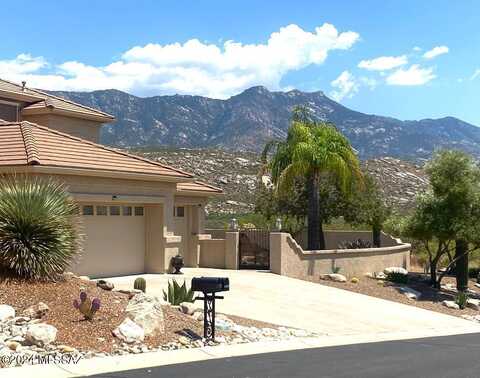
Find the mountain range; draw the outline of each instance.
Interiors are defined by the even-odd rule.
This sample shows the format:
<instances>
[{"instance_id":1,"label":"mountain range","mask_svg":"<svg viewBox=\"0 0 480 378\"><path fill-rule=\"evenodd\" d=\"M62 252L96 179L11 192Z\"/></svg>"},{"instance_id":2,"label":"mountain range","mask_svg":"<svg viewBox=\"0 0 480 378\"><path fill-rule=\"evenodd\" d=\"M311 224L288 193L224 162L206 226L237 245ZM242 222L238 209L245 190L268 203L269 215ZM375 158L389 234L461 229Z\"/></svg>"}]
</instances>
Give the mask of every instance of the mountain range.
<instances>
[{"instance_id":1,"label":"mountain range","mask_svg":"<svg viewBox=\"0 0 480 378\"><path fill-rule=\"evenodd\" d=\"M362 159L388 156L419 161L430 157L434 150L440 148L457 148L480 157L480 128L453 117L407 121L382 116L366 114L349 109L327 97L323 92L304 92L297 90L285 92L272 92L258 85L226 100L186 95L170 95L142 98L117 90L105 90L90 92L50 92L84 105L97 108L115 116L116 122L103 127L102 143L120 147L162 146L192 148L218 148L241 151L260 151L268 140L286 137L292 110L295 105L307 105L315 118L332 122L347 136Z\"/></svg>"}]
</instances>

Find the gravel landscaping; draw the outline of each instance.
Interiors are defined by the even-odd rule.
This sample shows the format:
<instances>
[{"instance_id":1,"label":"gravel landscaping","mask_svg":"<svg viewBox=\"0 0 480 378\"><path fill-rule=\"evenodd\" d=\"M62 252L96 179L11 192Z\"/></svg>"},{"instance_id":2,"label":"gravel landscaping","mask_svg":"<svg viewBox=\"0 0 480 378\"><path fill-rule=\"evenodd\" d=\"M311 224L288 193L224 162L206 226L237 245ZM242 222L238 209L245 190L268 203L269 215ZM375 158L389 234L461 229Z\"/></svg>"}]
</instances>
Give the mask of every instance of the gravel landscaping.
<instances>
[{"instance_id":1,"label":"gravel landscaping","mask_svg":"<svg viewBox=\"0 0 480 378\"><path fill-rule=\"evenodd\" d=\"M409 279L407 284L400 284L387 281L383 279L376 279L368 276L358 277L352 281L352 278L343 282L318 278L310 280L325 285L351 291L362 294L422 308L472 320L477 320L470 317L479 316L479 310L468 307L464 309L449 308L442 302L447 301L454 301L456 295L455 282L455 278L451 277L445 277L442 281L442 289L438 290L431 287L428 281L428 276L418 272L408 272ZM480 288L476 286L474 281L470 281L469 286L469 297L473 299L480 299ZM420 294L417 300L412 295L408 295L409 291L411 293Z\"/></svg>"},{"instance_id":2,"label":"gravel landscaping","mask_svg":"<svg viewBox=\"0 0 480 378\"><path fill-rule=\"evenodd\" d=\"M104 356L198 347L223 343L232 344L268 340L280 340L314 335L303 330L281 327L271 324L229 315L217 314L216 321L216 342L207 342L203 338L203 303L172 306L161 299L133 291L104 290L98 287L95 282L67 274L65 279L58 282L38 282L34 283L14 280L0 282L0 367L17 366L27 363L38 363L36 358L47 355L59 359L67 355L73 355L88 358L95 356ZM80 292L85 292L89 298L98 298L101 307L94 315L92 320L86 320L72 302L78 298Z\"/></svg>"}]
</instances>

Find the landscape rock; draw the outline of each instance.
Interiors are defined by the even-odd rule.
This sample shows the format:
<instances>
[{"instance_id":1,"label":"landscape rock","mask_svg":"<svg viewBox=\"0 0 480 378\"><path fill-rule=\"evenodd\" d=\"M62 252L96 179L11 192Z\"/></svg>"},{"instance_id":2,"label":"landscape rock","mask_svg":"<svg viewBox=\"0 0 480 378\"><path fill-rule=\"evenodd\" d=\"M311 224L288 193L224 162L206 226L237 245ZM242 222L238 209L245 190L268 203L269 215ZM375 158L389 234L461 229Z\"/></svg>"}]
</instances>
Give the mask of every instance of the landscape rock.
<instances>
[{"instance_id":1,"label":"landscape rock","mask_svg":"<svg viewBox=\"0 0 480 378\"><path fill-rule=\"evenodd\" d=\"M114 285L112 282L105 280L98 280L97 283L97 287L98 287L104 290L110 291L114 289Z\"/></svg>"},{"instance_id":2,"label":"landscape rock","mask_svg":"<svg viewBox=\"0 0 480 378\"><path fill-rule=\"evenodd\" d=\"M381 280L385 280L387 278L385 273L381 272L377 272L379 273L375 273L374 276L377 279Z\"/></svg>"},{"instance_id":3,"label":"landscape rock","mask_svg":"<svg viewBox=\"0 0 480 378\"><path fill-rule=\"evenodd\" d=\"M402 293L408 298L413 300L417 300L420 299L421 295L422 295L421 292L420 292L408 287L399 287L398 290Z\"/></svg>"},{"instance_id":4,"label":"landscape rock","mask_svg":"<svg viewBox=\"0 0 480 378\"><path fill-rule=\"evenodd\" d=\"M468 307L477 311L480 310L480 300L478 299L469 298L467 301L467 307Z\"/></svg>"},{"instance_id":5,"label":"landscape rock","mask_svg":"<svg viewBox=\"0 0 480 378\"><path fill-rule=\"evenodd\" d=\"M11 306L3 304L1 305L0 306L0 322L4 321L8 319L16 317L15 316L15 309Z\"/></svg>"},{"instance_id":6,"label":"landscape rock","mask_svg":"<svg viewBox=\"0 0 480 378\"><path fill-rule=\"evenodd\" d=\"M341 274L337 273L331 273L329 274L324 274L320 275L320 279L333 281L336 282L346 282L347 280L345 276Z\"/></svg>"},{"instance_id":7,"label":"landscape rock","mask_svg":"<svg viewBox=\"0 0 480 378\"><path fill-rule=\"evenodd\" d=\"M127 317L113 332L113 335L126 343L130 344L137 342L143 342L145 335L144 329L139 325Z\"/></svg>"},{"instance_id":8,"label":"landscape rock","mask_svg":"<svg viewBox=\"0 0 480 378\"><path fill-rule=\"evenodd\" d=\"M180 311L188 315L192 315L196 312L201 311L194 303L188 302L182 302L179 307Z\"/></svg>"},{"instance_id":9,"label":"landscape rock","mask_svg":"<svg viewBox=\"0 0 480 378\"><path fill-rule=\"evenodd\" d=\"M453 301L445 300L443 302L442 300L442 304L448 308L455 309L459 309L459 305Z\"/></svg>"},{"instance_id":10,"label":"landscape rock","mask_svg":"<svg viewBox=\"0 0 480 378\"><path fill-rule=\"evenodd\" d=\"M136 294L129 302L125 311L132 320L143 328L145 335L150 335L157 331L165 332L165 327L163 310L161 306L163 302L157 297L148 295L143 293Z\"/></svg>"},{"instance_id":11,"label":"landscape rock","mask_svg":"<svg viewBox=\"0 0 480 378\"><path fill-rule=\"evenodd\" d=\"M44 317L49 311L50 310L47 304L46 304L42 302L37 303L39 304L29 306L29 307L25 309L22 313L22 315L28 317L32 319L40 319Z\"/></svg>"},{"instance_id":12,"label":"landscape rock","mask_svg":"<svg viewBox=\"0 0 480 378\"><path fill-rule=\"evenodd\" d=\"M383 273L387 275L391 273L396 273L406 275L408 274L408 270L407 270L402 267L389 267L384 269Z\"/></svg>"},{"instance_id":13,"label":"landscape rock","mask_svg":"<svg viewBox=\"0 0 480 378\"><path fill-rule=\"evenodd\" d=\"M83 281L88 282L90 281L90 277L86 276L79 276L78 278Z\"/></svg>"},{"instance_id":14,"label":"landscape rock","mask_svg":"<svg viewBox=\"0 0 480 378\"><path fill-rule=\"evenodd\" d=\"M192 318L195 320L199 321L203 321L204 320L204 316L203 312L197 311L192 314Z\"/></svg>"},{"instance_id":15,"label":"landscape rock","mask_svg":"<svg viewBox=\"0 0 480 378\"><path fill-rule=\"evenodd\" d=\"M38 346L42 347L47 345L55 341L57 333L57 329L54 326L43 323L37 324L29 325L27 329L25 336L27 341Z\"/></svg>"}]
</instances>

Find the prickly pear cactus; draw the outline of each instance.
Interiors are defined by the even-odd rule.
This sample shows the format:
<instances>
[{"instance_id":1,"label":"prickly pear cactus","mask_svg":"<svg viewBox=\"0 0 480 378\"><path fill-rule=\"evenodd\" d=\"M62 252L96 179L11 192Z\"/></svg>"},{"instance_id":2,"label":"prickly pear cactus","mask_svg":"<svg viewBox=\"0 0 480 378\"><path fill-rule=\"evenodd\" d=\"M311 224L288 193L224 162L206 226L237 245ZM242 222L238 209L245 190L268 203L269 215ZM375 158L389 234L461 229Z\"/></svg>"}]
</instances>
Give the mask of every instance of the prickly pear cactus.
<instances>
[{"instance_id":1,"label":"prickly pear cactus","mask_svg":"<svg viewBox=\"0 0 480 378\"><path fill-rule=\"evenodd\" d=\"M95 314L100 308L100 300L97 298L92 299L94 300L89 299L86 292L80 292L80 301L74 300L73 304L74 308L78 309L83 315L86 320L92 320Z\"/></svg>"}]
</instances>

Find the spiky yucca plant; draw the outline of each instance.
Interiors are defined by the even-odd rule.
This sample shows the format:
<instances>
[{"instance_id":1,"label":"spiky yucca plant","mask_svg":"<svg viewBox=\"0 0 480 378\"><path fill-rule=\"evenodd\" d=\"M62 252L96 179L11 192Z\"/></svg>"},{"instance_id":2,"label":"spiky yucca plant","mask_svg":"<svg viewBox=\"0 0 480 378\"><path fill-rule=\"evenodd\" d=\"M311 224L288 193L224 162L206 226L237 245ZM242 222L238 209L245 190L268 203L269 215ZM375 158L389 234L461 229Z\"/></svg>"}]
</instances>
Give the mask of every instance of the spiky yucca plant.
<instances>
[{"instance_id":1,"label":"spiky yucca plant","mask_svg":"<svg viewBox=\"0 0 480 378\"><path fill-rule=\"evenodd\" d=\"M5 176L0 178L0 269L19 278L32 279L54 279L68 267L74 257L80 250L81 237L78 226L77 206L70 197L63 185L51 179L44 179L36 177L19 177Z\"/></svg>"},{"instance_id":2,"label":"spiky yucca plant","mask_svg":"<svg viewBox=\"0 0 480 378\"><path fill-rule=\"evenodd\" d=\"M185 280L181 286L178 284L176 280L172 280L172 283L168 282L168 291L163 291L164 300L169 302L172 305L179 305L184 302L194 302L194 293L191 288L187 290Z\"/></svg>"}]
</instances>

